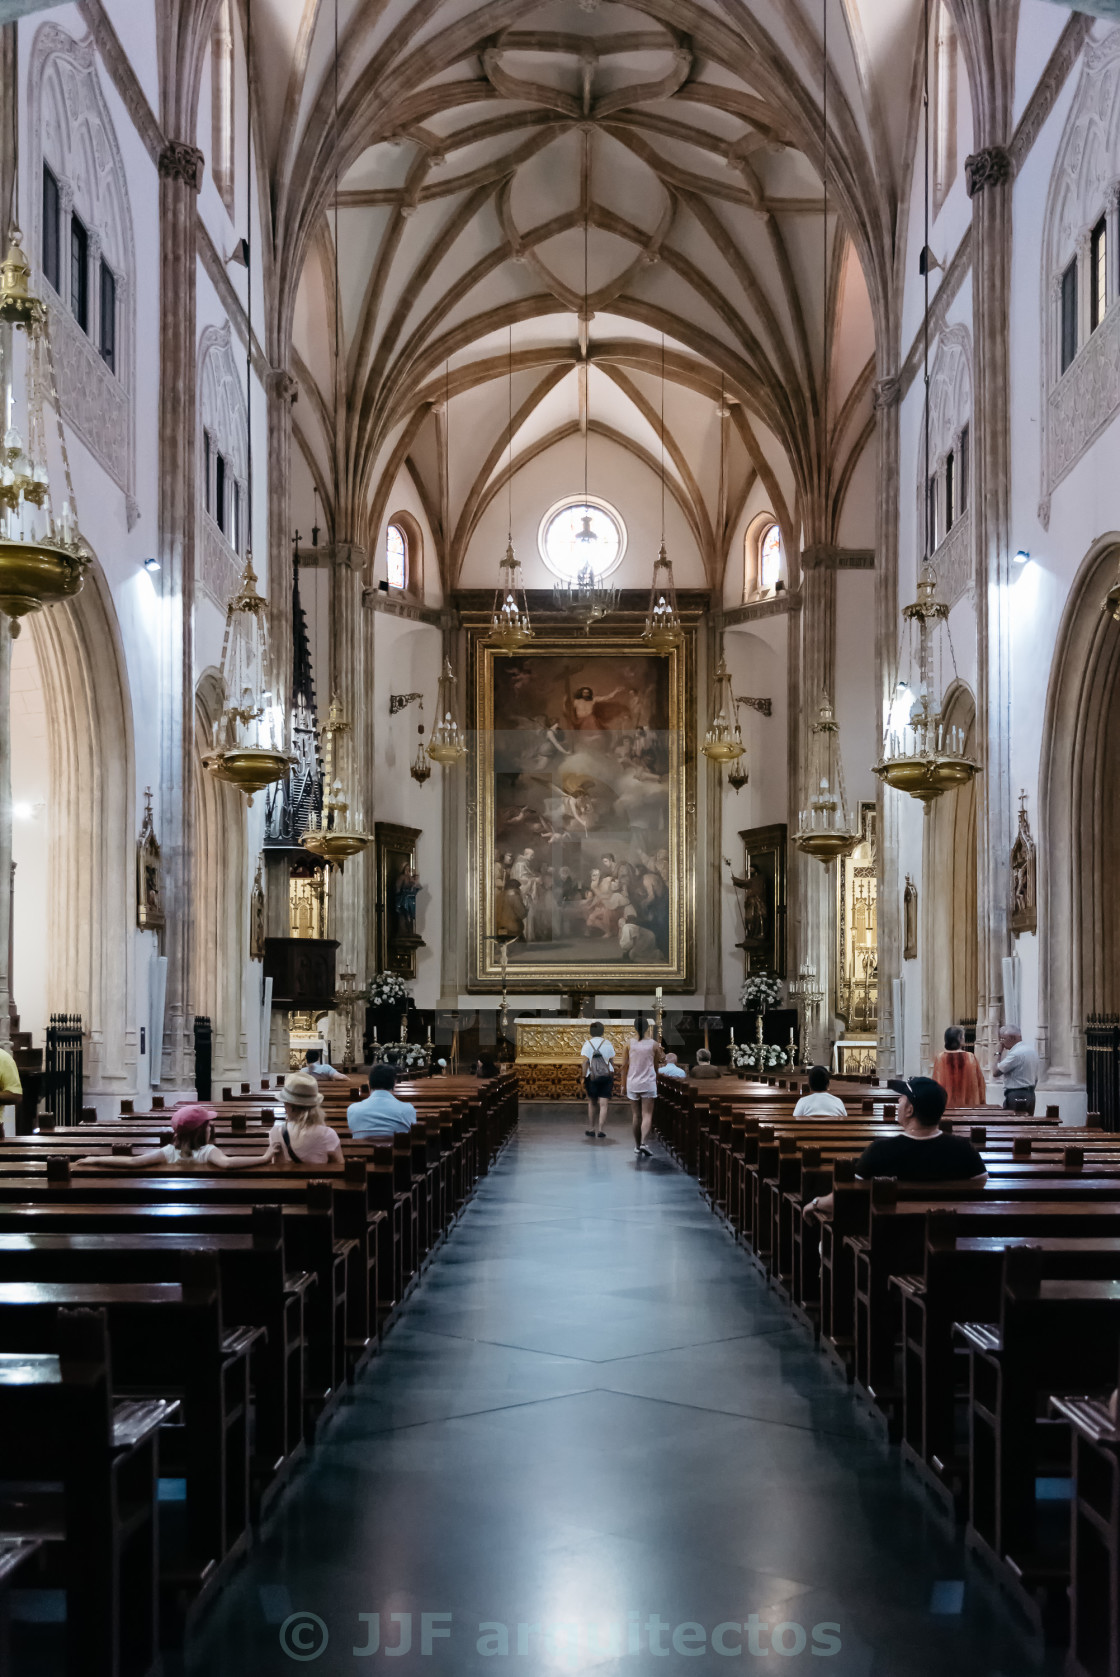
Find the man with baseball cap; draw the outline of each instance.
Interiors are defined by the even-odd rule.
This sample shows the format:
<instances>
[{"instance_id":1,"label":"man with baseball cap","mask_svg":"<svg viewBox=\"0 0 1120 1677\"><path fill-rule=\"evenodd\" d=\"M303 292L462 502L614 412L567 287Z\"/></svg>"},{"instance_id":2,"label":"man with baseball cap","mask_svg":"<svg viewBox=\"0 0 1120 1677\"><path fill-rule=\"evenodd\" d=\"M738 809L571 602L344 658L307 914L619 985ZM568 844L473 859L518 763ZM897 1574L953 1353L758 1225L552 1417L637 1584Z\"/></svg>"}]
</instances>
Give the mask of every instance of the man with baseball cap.
<instances>
[{"instance_id":1,"label":"man with baseball cap","mask_svg":"<svg viewBox=\"0 0 1120 1677\"><path fill-rule=\"evenodd\" d=\"M868 1145L855 1164L856 1179L890 1177L906 1182L929 1182L968 1181L982 1187L987 1175L983 1159L966 1138L941 1131L940 1122L946 1108L947 1092L942 1085L929 1077L890 1080L887 1086L898 1093L897 1120L903 1133ZM826 1216L832 1214L833 1194L812 1201L805 1209Z\"/></svg>"}]
</instances>

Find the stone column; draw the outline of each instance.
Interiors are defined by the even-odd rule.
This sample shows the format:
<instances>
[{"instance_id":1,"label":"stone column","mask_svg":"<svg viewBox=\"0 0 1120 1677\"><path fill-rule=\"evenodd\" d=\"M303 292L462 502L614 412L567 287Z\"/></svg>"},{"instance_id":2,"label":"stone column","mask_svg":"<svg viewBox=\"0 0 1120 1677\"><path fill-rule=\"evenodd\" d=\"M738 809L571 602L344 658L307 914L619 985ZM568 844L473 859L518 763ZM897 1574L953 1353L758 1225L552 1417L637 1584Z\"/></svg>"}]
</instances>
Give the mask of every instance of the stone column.
<instances>
[{"instance_id":1,"label":"stone column","mask_svg":"<svg viewBox=\"0 0 1120 1677\"><path fill-rule=\"evenodd\" d=\"M293 663L291 609L292 572L291 527L291 481L292 407L298 396L298 383L286 368L271 369L266 384L268 441L268 593L270 605L270 645L275 675L286 708L290 709L292 696L290 688Z\"/></svg>"},{"instance_id":2,"label":"stone column","mask_svg":"<svg viewBox=\"0 0 1120 1677\"><path fill-rule=\"evenodd\" d=\"M797 732L799 752L797 779L790 802L790 836L797 831L798 815L811 789L814 741L810 730L817 719L823 693L834 699L836 624L836 551L827 543L807 545L801 552L801 675ZM835 905L834 868L798 851L790 844L791 874L797 879L798 933L787 952L787 969L792 976L804 960L812 961L825 994L813 1030L806 1042L812 1060L821 1062L827 1054L835 1003L834 964Z\"/></svg>"},{"instance_id":3,"label":"stone column","mask_svg":"<svg viewBox=\"0 0 1120 1677\"><path fill-rule=\"evenodd\" d=\"M873 398L878 428L877 537L877 629L876 644L877 688L880 698L880 736L884 730L898 678L897 659L898 635L899 464L900 442L899 407L901 388L899 377L890 374L876 382ZM901 885L898 866L899 821L902 795L879 782L877 797L878 1055L880 1073L906 1071L900 1063L901 1037L893 1006L893 982L901 976Z\"/></svg>"},{"instance_id":4,"label":"stone column","mask_svg":"<svg viewBox=\"0 0 1120 1677\"><path fill-rule=\"evenodd\" d=\"M168 968L162 1075L173 1087L190 1087L193 1081L193 1014L190 913L193 852L194 707L193 614L196 532L196 203L204 162L201 151L186 142L171 141L160 154L160 343L158 528L163 631L161 649L161 777L159 827L162 837L168 912L165 940Z\"/></svg>"},{"instance_id":5,"label":"stone column","mask_svg":"<svg viewBox=\"0 0 1120 1677\"><path fill-rule=\"evenodd\" d=\"M1002 958L1011 952L1009 924L1010 852L1013 837L1010 738L1009 560L1010 556L1010 373L1009 337L1012 165L1006 149L993 144L966 159L966 182L973 205L973 314L975 377L974 411L977 417L973 447L978 658L977 743L982 762L977 812L979 954L977 1048L987 1071L993 1067L1002 1009Z\"/></svg>"},{"instance_id":6,"label":"stone column","mask_svg":"<svg viewBox=\"0 0 1120 1677\"><path fill-rule=\"evenodd\" d=\"M367 830L371 819L372 788L363 784L360 770L363 754L361 746L364 707L362 597L366 552L359 545L337 542L330 551L330 692L319 697L320 721L325 720L331 700L338 699L350 725L348 731L335 737L334 776L341 780L355 817L359 811ZM338 939L336 978L346 971L355 972L359 985L366 981L366 871L373 866L372 849L347 861L343 872L333 871L330 882L331 912L328 936ZM332 1015L332 1044L344 1041L345 1022Z\"/></svg>"}]
</instances>

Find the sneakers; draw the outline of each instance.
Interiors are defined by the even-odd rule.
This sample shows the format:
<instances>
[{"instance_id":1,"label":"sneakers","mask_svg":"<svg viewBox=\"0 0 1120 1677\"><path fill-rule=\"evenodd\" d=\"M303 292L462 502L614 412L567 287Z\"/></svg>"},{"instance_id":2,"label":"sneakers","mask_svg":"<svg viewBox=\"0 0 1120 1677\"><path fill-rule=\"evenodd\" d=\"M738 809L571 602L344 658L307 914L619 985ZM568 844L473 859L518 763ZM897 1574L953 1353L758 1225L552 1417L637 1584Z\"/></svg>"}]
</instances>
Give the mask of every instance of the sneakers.
<instances>
[{"instance_id":1,"label":"sneakers","mask_svg":"<svg viewBox=\"0 0 1120 1677\"><path fill-rule=\"evenodd\" d=\"M651 1150L643 1144L636 1149L637 1155L647 1158L651 1158L652 1154Z\"/></svg>"}]
</instances>

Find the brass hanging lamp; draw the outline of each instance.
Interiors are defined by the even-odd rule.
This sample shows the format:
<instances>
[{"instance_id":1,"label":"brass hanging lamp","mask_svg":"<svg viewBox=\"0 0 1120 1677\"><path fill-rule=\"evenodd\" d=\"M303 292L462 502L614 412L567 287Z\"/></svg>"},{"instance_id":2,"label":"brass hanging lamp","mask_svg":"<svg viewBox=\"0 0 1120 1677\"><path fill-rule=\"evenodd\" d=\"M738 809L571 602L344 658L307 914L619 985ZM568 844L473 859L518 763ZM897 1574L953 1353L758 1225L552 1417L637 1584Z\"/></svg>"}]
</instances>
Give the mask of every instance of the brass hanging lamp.
<instances>
[{"instance_id":1,"label":"brass hanging lamp","mask_svg":"<svg viewBox=\"0 0 1120 1677\"><path fill-rule=\"evenodd\" d=\"M494 599L490 629L485 642L505 653L512 653L523 647L534 637L520 563L515 554L512 535L512 484L513 472L512 453L513 431L512 362L512 324L509 329L508 388L509 393L507 486L508 492L508 528L506 552L499 565L499 579Z\"/></svg>"},{"instance_id":2,"label":"brass hanging lamp","mask_svg":"<svg viewBox=\"0 0 1120 1677\"><path fill-rule=\"evenodd\" d=\"M822 696L817 722L810 729L811 760L810 779L811 789L807 804L799 813L798 829L792 840L802 852L814 857L826 865L836 857L850 854L859 840L859 831L853 822L847 804L838 728L828 694Z\"/></svg>"},{"instance_id":3,"label":"brass hanging lamp","mask_svg":"<svg viewBox=\"0 0 1120 1677\"><path fill-rule=\"evenodd\" d=\"M732 682L722 653L714 675L712 715L700 750L715 764L734 763L743 755L745 748L738 716L738 707L732 691Z\"/></svg>"},{"instance_id":4,"label":"brass hanging lamp","mask_svg":"<svg viewBox=\"0 0 1120 1677\"><path fill-rule=\"evenodd\" d=\"M255 793L286 775L296 758L286 749L284 711L272 664L267 623L268 604L258 591L252 556L254 493L252 433L252 275L250 260L251 216L246 231L246 430L247 434L246 555L240 586L228 603L220 669L224 706L214 724L212 749L202 757L205 768L217 779L233 785L246 794L251 808ZM252 54L252 4L246 12L246 69L251 78ZM247 157L251 157L249 128L250 114L247 99L246 122Z\"/></svg>"},{"instance_id":5,"label":"brass hanging lamp","mask_svg":"<svg viewBox=\"0 0 1120 1677\"><path fill-rule=\"evenodd\" d=\"M455 692L456 680L449 657L445 657L442 672L437 685L436 706L436 720L427 747L427 754L432 761L448 767L461 760L467 754L467 745L455 716Z\"/></svg>"},{"instance_id":6,"label":"brass hanging lamp","mask_svg":"<svg viewBox=\"0 0 1120 1677\"><path fill-rule=\"evenodd\" d=\"M285 747L283 709L273 690L267 623L267 603L257 590L251 555L247 556L239 590L228 602L220 671L224 697L222 710L214 725L211 750L202 757L208 773L248 794L250 808L254 794L285 775L296 759Z\"/></svg>"},{"instance_id":7,"label":"brass hanging lamp","mask_svg":"<svg viewBox=\"0 0 1120 1677\"><path fill-rule=\"evenodd\" d=\"M313 855L340 870L347 859L363 851L373 842L373 835L365 831L359 811L352 812L341 781L336 772L336 741L338 736L350 731L350 724L336 696L331 702L327 720L322 727L324 762L324 792L321 811L311 815L309 826L300 839L301 845Z\"/></svg>"},{"instance_id":8,"label":"brass hanging lamp","mask_svg":"<svg viewBox=\"0 0 1120 1677\"><path fill-rule=\"evenodd\" d=\"M18 228L13 227L6 257L0 265L0 388L3 398L3 435L0 444L0 611L10 619L10 635L18 636L21 617L79 593L92 555L78 528L72 479L57 394L46 306L33 290ZM44 410L47 399L54 405L66 494L56 515L47 461Z\"/></svg>"},{"instance_id":9,"label":"brass hanging lamp","mask_svg":"<svg viewBox=\"0 0 1120 1677\"><path fill-rule=\"evenodd\" d=\"M931 559L930 496L930 376L929 367L930 269L924 265L924 449L925 453L924 548L915 600L902 611L910 626L910 663L914 665L913 627L917 626L917 696L905 717L899 713L898 699L888 715L882 752L873 772L888 785L926 803L975 777L980 765L966 753L963 729L944 724L941 640L946 639L956 672L948 626L949 608L937 596L937 576ZM929 8L926 0L924 145L925 159L924 243L928 249L930 222ZM899 698L912 690L912 683L899 683Z\"/></svg>"}]
</instances>

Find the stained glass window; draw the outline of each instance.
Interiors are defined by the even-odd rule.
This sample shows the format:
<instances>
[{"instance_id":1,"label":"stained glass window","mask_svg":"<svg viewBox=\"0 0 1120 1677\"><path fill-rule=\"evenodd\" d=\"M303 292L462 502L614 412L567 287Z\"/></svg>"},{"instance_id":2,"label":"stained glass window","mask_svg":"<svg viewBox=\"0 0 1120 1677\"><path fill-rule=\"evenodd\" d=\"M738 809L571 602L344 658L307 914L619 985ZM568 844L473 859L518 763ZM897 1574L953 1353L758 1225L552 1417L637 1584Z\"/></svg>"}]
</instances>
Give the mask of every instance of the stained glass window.
<instances>
[{"instance_id":1,"label":"stained glass window","mask_svg":"<svg viewBox=\"0 0 1120 1677\"><path fill-rule=\"evenodd\" d=\"M766 592L773 591L780 577L781 563L781 548L779 527L775 524L771 524L763 531L759 543L758 584L760 590Z\"/></svg>"},{"instance_id":2,"label":"stained glass window","mask_svg":"<svg viewBox=\"0 0 1120 1677\"><path fill-rule=\"evenodd\" d=\"M387 531L386 548L387 580L391 588L402 590L406 589L408 580L408 554L407 539L403 531L398 525L390 524Z\"/></svg>"}]
</instances>

